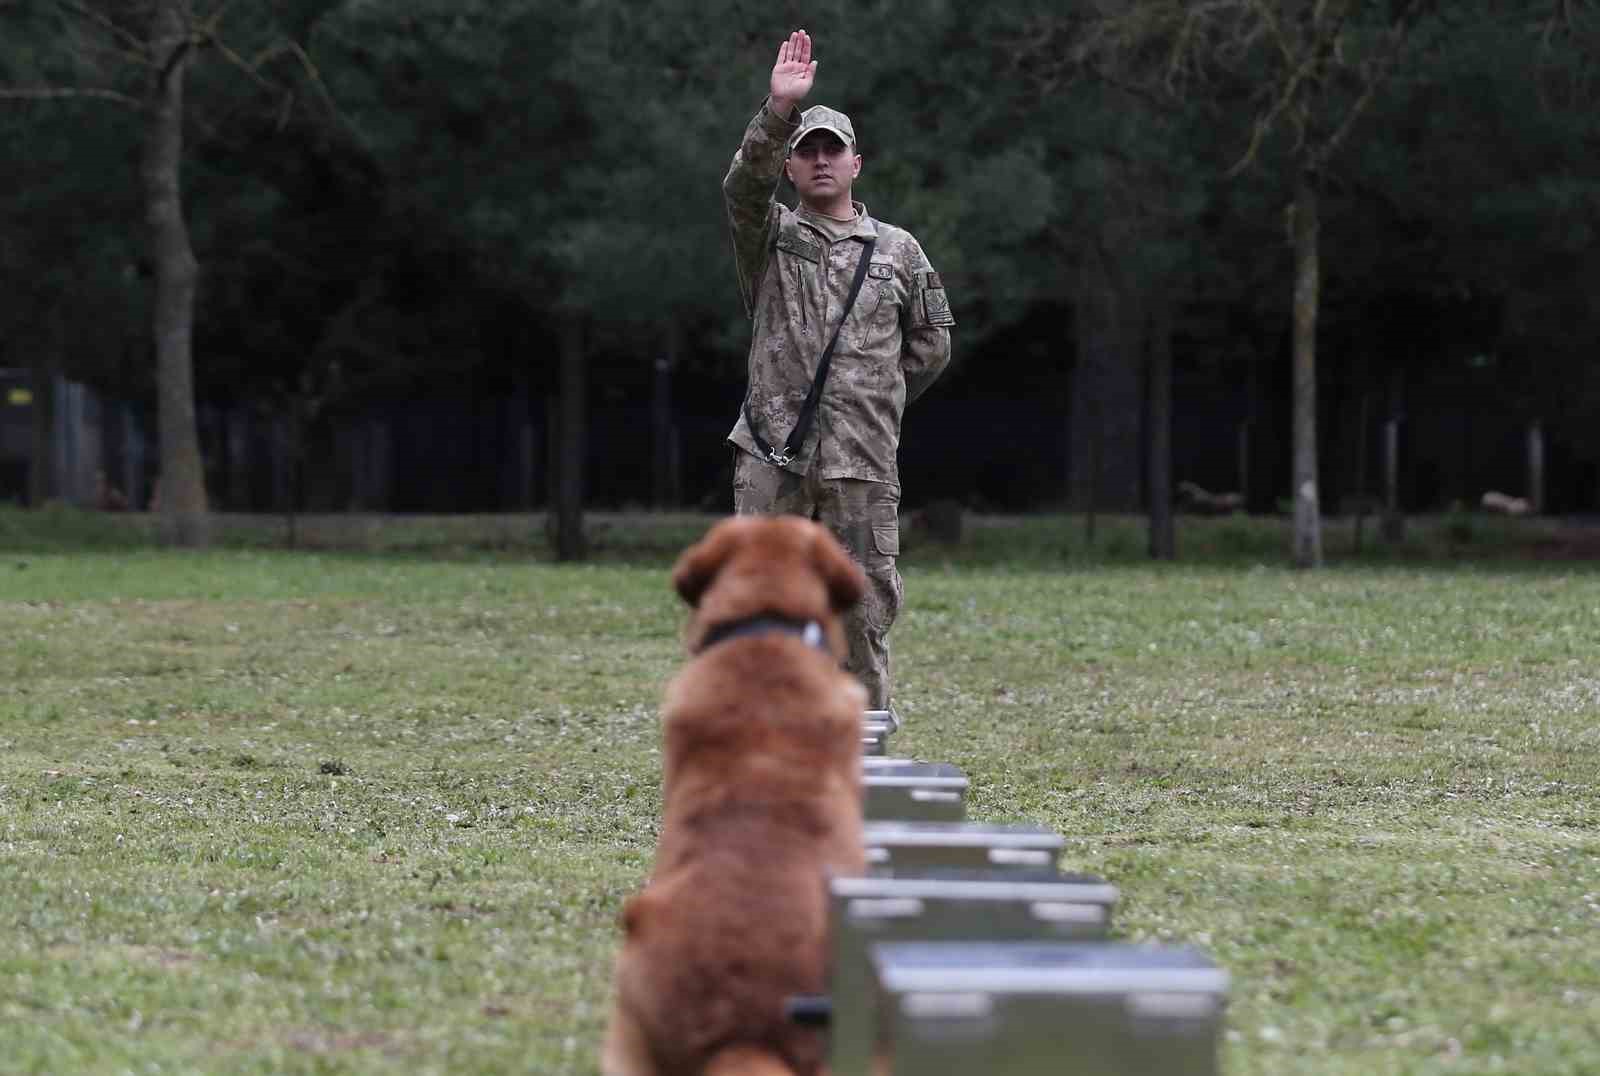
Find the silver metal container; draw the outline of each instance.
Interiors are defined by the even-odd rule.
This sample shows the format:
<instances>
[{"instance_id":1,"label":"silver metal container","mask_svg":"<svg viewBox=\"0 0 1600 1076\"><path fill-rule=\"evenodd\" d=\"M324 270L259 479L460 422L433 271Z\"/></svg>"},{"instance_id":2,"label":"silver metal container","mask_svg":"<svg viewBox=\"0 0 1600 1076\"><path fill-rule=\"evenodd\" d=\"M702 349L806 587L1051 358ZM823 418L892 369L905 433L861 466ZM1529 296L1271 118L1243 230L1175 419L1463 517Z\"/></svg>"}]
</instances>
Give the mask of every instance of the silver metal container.
<instances>
[{"instance_id":1,"label":"silver metal container","mask_svg":"<svg viewBox=\"0 0 1600 1076\"><path fill-rule=\"evenodd\" d=\"M864 832L869 874L907 876L969 872L1011 871L1053 876L1056 862L1064 842L1060 835L1038 826L939 822L867 821Z\"/></svg>"},{"instance_id":2,"label":"silver metal container","mask_svg":"<svg viewBox=\"0 0 1600 1076\"><path fill-rule=\"evenodd\" d=\"M868 1076L878 1020L869 952L873 944L891 941L957 941L1096 940L1105 938L1118 892L1116 887L1090 875L1060 876L1054 881L1020 882L998 875L982 879L840 877L829 881L831 950L828 992L830 1001L829 1066L833 1076Z\"/></svg>"},{"instance_id":3,"label":"silver metal container","mask_svg":"<svg viewBox=\"0 0 1600 1076\"><path fill-rule=\"evenodd\" d=\"M870 947L880 1019L874 1048L876 1073L892 1076L1054 1076L1215 1076L1229 976L1197 949L1068 942L958 943L890 942Z\"/></svg>"},{"instance_id":4,"label":"silver metal container","mask_svg":"<svg viewBox=\"0 0 1600 1076\"><path fill-rule=\"evenodd\" d=\"M862 750L864 756L882 756L886 754L888 737L892 734L893 730L887 723L864 720L862 724Z\"/></svg>"},{"instance_id":5,"label":"silver metal container","mask_svg":"<svg viewBox=\"0 0 1600 1076\"><path fill-rule=\"evenodd\" d=\"M965 795L970 782L960 769L948 763L910 763L905 765L863 769L864 817L868 820L884 820L960 822L965 818Z\"/></svg>"},{"instance_id":6,"label":"silver metal container","mask_svg":"<svg viewBox=\"0 0 1600 1076\"><path fill-rule=\"evenodd\" d=\"M889 725L891 733L899 730L901 723L897 715L892 709L876 710L869 710L863 712L863 720L867 722L877 722Z\"/></svg>"},{"instance_id":7,"label":"silver metal container","mask_svg":"<svg viewBox=\"0 0 1600 1076\"><path fill-rule=\"evenodd\" d=\"M881 756L863 757L862 762L863 777L877 773L893 773L905 767L925 764L921 760L901 757Z\"/></svg>"}]
</instances>

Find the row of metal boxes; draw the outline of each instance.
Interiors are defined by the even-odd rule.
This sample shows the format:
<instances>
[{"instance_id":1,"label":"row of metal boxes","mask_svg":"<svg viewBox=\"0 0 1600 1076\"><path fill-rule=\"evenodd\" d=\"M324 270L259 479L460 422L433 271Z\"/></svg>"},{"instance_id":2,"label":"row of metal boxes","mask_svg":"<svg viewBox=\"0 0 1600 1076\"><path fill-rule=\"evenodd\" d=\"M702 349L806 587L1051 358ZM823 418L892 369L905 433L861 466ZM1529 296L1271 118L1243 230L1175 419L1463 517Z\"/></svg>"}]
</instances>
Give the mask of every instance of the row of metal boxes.
<instances>
[{"instance_id":1,"label":"row of metal boxes","mask_svg":"<svg viewBox=\"0 0 1600 1076\"><path fill-rule=\"evenodd\" d=\"M1070 1073L1085 1076L1215 1076L1228 977L1206 954L1194 948L1124 944L1107 940L1118 889L1100 878L1058 870L1063 838L1040 827L966 823L967 778L956 766L888 757L887 740L899 726L891 713L868 711L862 732L868 876L830 879L832 946L829 987L829 1068L833 1076L1040 1076Z\"/></svg>"}]
</instances>

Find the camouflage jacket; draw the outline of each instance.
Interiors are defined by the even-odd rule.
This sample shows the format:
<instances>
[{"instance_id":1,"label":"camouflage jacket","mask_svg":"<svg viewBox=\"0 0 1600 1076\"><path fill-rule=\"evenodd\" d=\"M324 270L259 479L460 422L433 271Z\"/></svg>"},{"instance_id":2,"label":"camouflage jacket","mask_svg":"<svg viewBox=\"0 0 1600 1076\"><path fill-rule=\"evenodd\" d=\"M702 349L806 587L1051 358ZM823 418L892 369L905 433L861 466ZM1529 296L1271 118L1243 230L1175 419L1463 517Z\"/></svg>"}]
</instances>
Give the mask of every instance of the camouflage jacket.
<instances>
[{"instance_id":1,"label":"camouflage jacket","mask_svg":"<svg viewBox=\"0 0 1600 1076\"><path fill-rule=\"evenodd\" d=\"M837 242L800 212L775 201L789 138L798 125L763 106L749 125L722 187L732 230L741 295L754 327L748 361L748 407L768 445L781 449L795 425L826 343L838 320L867 238L877 238L867 277L840 335L811 429L788 471L803 475L816 468L819 478L853 478L898 484L897 453L903 409L938 377L949 361L951 315L942 282L911 233L871 218L859 202L855 231ZM760 454L742 412L727 439L753 454Z\"/></svg>"}]
</instances>

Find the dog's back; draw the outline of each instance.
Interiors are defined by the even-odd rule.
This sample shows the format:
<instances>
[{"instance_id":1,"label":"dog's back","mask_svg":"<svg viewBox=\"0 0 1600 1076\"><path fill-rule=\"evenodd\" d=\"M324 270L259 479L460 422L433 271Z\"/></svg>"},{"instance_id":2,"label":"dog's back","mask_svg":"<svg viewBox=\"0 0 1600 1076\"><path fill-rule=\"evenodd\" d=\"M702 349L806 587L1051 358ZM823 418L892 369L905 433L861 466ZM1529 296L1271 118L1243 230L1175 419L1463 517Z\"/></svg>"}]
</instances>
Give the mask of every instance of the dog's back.
<instances>
[{"instance_id":1,"label":"dog's back","mask_svg":"<svg viewBox=\"0 0 1600 1076\"><path fill-rule=\"evenodd\" d=\"M627 939L618 972L622 1000L648 1030L663 1074L697 1074L720 1047L742 1044L763 1046L786 1060L798 1074L814 1072L821 1061L820 1037L783 1019L784 999L823 990L827 910L822 881L828 871L853 875L863 870L859 769L860 689L825 658L794 639L755 638L722 643L691 663L670 686L663 713L669 788L652 881L625 909Z\"/></svg>"},{"instance_id":2,"label":"dog's back","mask_svg":"<svg viewBox=\"0 0 1600 1076\"><path fill-rule=\"evenodd\" d=\"M624 909L625 938L617 962L617 993L604 1066L607 1076L731 1076L738 1074L815 1073L823 1062L821 1036L785 1020L784 999L824 989L827 916L823 879L830 872L855 875L865 869L861 827L860 722L865 696L858 683L840 670L836 654L782 632L729 638L701 651L669 684L662 710L664 746L663 819L651 881ZM833 618L826 606L813 614Z\"/></svg>"}]
</instances>

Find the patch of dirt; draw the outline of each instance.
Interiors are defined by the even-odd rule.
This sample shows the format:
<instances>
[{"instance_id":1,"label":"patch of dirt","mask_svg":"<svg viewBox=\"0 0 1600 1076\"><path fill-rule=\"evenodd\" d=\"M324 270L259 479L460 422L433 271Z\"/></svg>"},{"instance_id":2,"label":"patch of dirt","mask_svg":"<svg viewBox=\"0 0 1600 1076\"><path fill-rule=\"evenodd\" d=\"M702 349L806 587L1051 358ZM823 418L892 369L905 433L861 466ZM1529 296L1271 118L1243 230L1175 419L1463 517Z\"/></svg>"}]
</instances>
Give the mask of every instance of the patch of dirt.
<instances>
[{"instance_id":1,"label":"patch of dirt","mask_svg":"<svg viewBox=\"0 0 1600 1076\"><path fill-rule=\"evenodd\" d=\"M345 1033L329 1031L303 1030L289 1033L286 1037L287 1044L299 1051L320 1055L333 1054L365 1049L375 1049L392 1056L404 1053L405 1048L395 1035L382 1031L350 1032Z\"/></svg>"},{"instance_id":2,"label":"patch of dirt","mask_svg":"<svg viewBox=\"0 0 1600 1076\"><path fill-rule=\"evenodd\" d=\"M129 956L152 962L167 970L171 970L189 966L201 958L199 954L170 948L150 946L128 946L127 951Z\"/></svg>"},{"instance_id":3,"label":"patch of dirt","mask_svg":"<svg viewBox=\"0 0 1600 1076\"><path fill-rule=\"evenodd\" d=\"M49 948L48 953L53 958L65 961L95 961L107 964L125 961L153 964L169 971L189 967L203 958L203 954L168 947L131 944L127 945L95 946L57 945Z\"/></svg>"}]
</instances>

